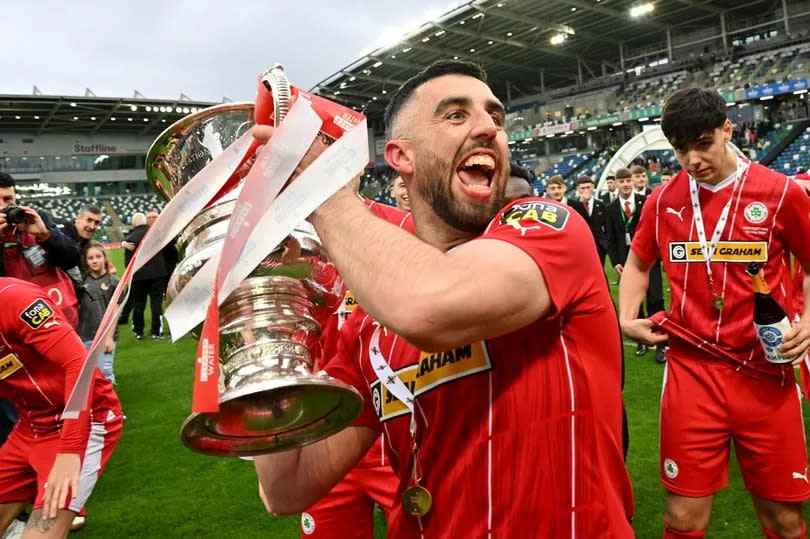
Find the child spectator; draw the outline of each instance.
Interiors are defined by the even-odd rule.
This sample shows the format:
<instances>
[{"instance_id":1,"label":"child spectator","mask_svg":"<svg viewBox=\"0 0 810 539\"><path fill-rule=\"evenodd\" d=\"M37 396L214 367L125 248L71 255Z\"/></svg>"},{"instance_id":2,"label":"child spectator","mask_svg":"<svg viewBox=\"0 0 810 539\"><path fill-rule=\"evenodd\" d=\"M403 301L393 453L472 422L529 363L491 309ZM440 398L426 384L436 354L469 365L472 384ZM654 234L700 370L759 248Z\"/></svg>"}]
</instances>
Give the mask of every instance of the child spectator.
<instances>
[{"instance_id":1,"label":"child spectator","mask_svg":"<svg viewBox=\"0 0 810 539\"><path fill-rule=\"evenodd\" d=\"M100 243L92 241L86 250L82 261L85 273L79 307L79 327L78 332L85 346L89 349L119 280L117 276L108 273L109 261L106 251ZM104 352L99 362L99 367L104 375L110 382L115 383L113 366L116 333L111 335L105 344Z\"/></svg>"}]
</instances>

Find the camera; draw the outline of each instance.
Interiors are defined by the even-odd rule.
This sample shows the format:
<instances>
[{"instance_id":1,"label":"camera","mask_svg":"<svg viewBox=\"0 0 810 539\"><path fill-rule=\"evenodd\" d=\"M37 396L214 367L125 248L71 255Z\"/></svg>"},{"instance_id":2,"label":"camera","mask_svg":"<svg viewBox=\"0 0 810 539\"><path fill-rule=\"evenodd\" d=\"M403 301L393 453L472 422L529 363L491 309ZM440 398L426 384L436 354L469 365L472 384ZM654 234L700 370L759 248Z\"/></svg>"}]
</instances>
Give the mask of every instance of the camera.
<instances>
[{"instance_id":1,"label":"camera","mask_svg":"<svg viewBox=\"0 0 810 539\"><path fill-rule=\"evenodd\" d=\"M23 223L27 221L27 215L24 209L16 205L11 204L4 208L0 209L0 213L5 214L6 218L6 222L11 225L15 225Z\"/></svg>"}]
</instances>

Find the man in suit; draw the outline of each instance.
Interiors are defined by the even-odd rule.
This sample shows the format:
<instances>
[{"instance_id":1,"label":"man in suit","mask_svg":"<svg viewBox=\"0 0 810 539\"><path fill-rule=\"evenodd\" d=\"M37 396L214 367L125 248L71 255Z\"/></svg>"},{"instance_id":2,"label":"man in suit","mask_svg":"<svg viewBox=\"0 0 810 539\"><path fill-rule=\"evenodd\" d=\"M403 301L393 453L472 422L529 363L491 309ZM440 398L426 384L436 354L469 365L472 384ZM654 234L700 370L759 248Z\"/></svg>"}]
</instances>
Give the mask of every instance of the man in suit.
<instances>
[{"instance_id":1,"label":"man in suit","mask_svg":"<svg viewBox=\"0 0 810 539\"><path fill-rule=\"evenodd\" d=\"M567 203L578 212L585 219L589 226L594 237L598 253L603 267L608 247L608 243L606 229L606 206L594 196L594 183L590 176L583 175L578 178L575 183L577 193L579 194L579 200L571 200Z\"/></svg>"},{"instance_id":2,"label":"man in suit","mask_svg":"<svg viewBox=\"0 0 810 539\"><path fill-rule=\"evenodd\" d=\"M643 196L648 196L652 191L649 187L649 181L646 169L642 166L638 165L634 165L630 170L632 177L633 190L634 192Z\"/></svg>"},{"instance_id":3,"label":"man in suit","mask_svg":"<svg viewBox=\"0 0 810 539\"><path fill-rule=\"evenodd\" d=\"M621 276L624 264L629 253L630 245L638 224L646 197L634 191L634 176L630 169L622 168L616 171L616 177L619 195L617 199L608 205L606 212L606 226L608 245L608 255L615 270ZM661 269L657 262L650 271L650 278L646 300L648 313L652 314L664 309ZM661 364L666 361L665 344L657 346L655 360ZM643 356L647 351L647 345L637 344L636 356ZM644 312L642 307L639 312ZM645 316L640 314L640 319Z\"/></svg>"},{"instance_id":4,"label":"man in suit","mask_svg":"<svg viewBox=\"0 0 810 539\"><path fill-rule=\"evenodd\" d=\"M665 184L672 178L673 174L673 173L672 169L667 168L662 171L661 176L661 185Z\"/></svg>"},{"instance_id":5,"label":"man in suit","mask_svg":"<svg viewBox=\"0 0 810 539\"><path fill-rule=\"evenodd\" d=\"M617 189L615 175L608 175L606 179L607 189L606 191L600 191L598 197L600 201L607 205L614 201L618 196L618 191Z\"/></svg>"}]
</instances>

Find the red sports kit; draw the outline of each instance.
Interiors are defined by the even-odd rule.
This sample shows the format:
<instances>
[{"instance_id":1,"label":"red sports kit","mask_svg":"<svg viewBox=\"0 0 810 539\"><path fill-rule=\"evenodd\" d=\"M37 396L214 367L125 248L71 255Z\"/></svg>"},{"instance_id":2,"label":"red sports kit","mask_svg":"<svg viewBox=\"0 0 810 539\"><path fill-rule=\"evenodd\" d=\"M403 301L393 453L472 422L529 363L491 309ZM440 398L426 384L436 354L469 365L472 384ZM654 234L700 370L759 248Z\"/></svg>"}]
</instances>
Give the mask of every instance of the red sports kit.
<instances>
[{"instance_id":1,"label":"red sports kit","mask_svg":"<svg viewBox=\"0 0 810 539\"><path fill-rule=\"evenodd\" d=\"M682 171L648 197L631 249L646 262L662 259L671 287L670 313L655 318L671 336L661 401L661 477L663 485L673 493L695 497L708 495L726 485L730 441L733 440L747 488L756 495L774 501L796 501L810 498L810 485L807 480L807 460L800 403L792 365L767 363L753 326L754 297L750 278L745 270L748 263L759 262L774 298L789 310L792 293L790 254L810 262L810 202L800 187L782 175L743 159L739 171L716 186L698 184L698 197L707 239L711 235L727 203L731 201L726 223L711 263L713 284L709 278L696 227L687 172ZM721 309L714 301L721 295Z\"/></svg>"},{"instance_id":2,"label":"red sports kit","mask_svg":"<svg viewBox=\"0 0 810 539\"><path fill-rule=\"evenodd\" d=\"M366 407L355 424L383 433L393 467L399 478L398 503L406 489L413 486L414 446L408 409L380 380L370 362L370 353L381 354L402 382L414 393L419 484L432 494L432 509L422 518L400 512L389 524L389 537L525 537L633 537L629 520L633 513L632 490L622 456L621 346L615 313L595 248L585 252L569 248L573 245L593 245L591 232L583 219L567 207L545 199L523 199L502 210L480 238L509 242L527 253L541 269L554 306L552 314L510 334L436 353L424 353L376 323L357 306L341 334L337 357L328 364L326 371L362 391ZM617 328L607 339L593 339L594 328Z\"/></svg>"}]
</instances>

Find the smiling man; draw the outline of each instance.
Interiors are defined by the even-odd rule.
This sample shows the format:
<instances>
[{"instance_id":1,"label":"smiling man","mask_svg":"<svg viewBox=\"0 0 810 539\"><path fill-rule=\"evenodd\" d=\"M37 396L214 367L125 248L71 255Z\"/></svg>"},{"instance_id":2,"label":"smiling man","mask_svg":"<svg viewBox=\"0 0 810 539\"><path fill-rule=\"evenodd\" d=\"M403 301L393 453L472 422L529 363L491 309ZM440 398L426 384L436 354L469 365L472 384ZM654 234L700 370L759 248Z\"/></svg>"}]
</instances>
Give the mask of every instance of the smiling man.
<instances>
[{"instance_id":1,"label":"smiling man","mask_svg":"<svg viewBox=\"0 0 810 539\"><path fill-rule=\"evenodd\" d=\"M621 342L617 331L593 340L593 328L617 327L617 321L588 225L570 208L546 199L524 198L502 207L509 168L503 106L494 96L479 65L441 60L407 81L393 96L386 113L387 137L386 160L407 184L416 232L414 236L372 215L349 189L340 190L310 217L346 283L359 302L342 331L338 351L326 371L359 389L366 407L352 426L325 440L297 450L254 458L257 472L270 506L280 513L298 512L325 494L360 459L380 433L384 432L404 511L389 523L389 537L514 536L561 537L631 537L632 492L622 457ZM256 138L269 138L272 128L256 127Z\"/></svg>"}]
</instances>

